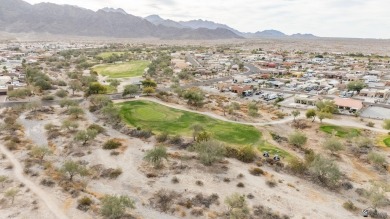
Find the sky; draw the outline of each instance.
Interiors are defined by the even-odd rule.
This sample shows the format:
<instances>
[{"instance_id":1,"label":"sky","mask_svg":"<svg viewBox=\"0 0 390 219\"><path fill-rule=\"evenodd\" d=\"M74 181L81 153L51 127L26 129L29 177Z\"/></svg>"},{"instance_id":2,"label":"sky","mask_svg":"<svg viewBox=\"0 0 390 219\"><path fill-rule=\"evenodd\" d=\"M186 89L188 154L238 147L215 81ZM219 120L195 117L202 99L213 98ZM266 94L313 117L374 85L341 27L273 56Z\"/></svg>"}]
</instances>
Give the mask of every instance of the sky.
<instances>
[{"instance_id":1,"label":"sky","mask_svg":"<svg viewBox=\"0 0 390 219\"><path fill-rule=\"evenodd\" d=\"M118 8L122 8L128 13L136 16L145 17L149 15L157 14L166 19L181 20L203 19L225 24L242 32L254 32L269 29L279 30L287 34L302 33L311 33L318 36L327 37L377 38L383 38L390 39L390 0L238 0L146 0L45 0L44 2L50 2L58 4L66 4L75 5L93 10L97 10L105 7ZM33 4L41 2L43 0L25 0Z\"/></svg>"}]
</instances>

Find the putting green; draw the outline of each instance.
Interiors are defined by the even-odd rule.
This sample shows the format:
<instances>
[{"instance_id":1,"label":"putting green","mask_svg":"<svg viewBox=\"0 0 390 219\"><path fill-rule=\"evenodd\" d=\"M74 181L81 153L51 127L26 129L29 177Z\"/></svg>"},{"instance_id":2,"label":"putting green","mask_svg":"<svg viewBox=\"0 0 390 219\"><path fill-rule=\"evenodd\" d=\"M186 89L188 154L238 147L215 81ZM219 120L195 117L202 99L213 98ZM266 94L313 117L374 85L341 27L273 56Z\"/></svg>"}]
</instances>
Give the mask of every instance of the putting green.
<instances>
[{"instance_id":1,"label":"putting green","mask_svg":"<svg viewBox=\"0 0 390 219\"><path fill-rule=\"evenodd\" d=\"M271 156L276 155L278 155L283 158L287 160L289 160L295 158L294 156L293 156L288 152L282 149L272 145L267 142L264 143L258 146L258 150L263 153L264 152L268 152Z\"/></svg>"},{"instance_id":2,"label":"putting green","mask_svg":"<svg viewBox=\"0 0 390 219\"><path fill-rule=\"evenodd\" d=\"M220 141L235 145L239 145L254 144L258 143L261 137L261 133L253 126L232 123L219 120L200 114L188 112L171 108L155 103L148 101L132 101L119 104L121 108L121 117L130 125L136 127L140 127L144 129L150 129L155 132L159 133L163 132L167 132L172 135L180 134L190 137L192 134L191 126L197 123L203 125L207 131L211 133L214 138Z\"/></svg>"},{"instance_id":3,"label":"putting green","mask_svg":"<svg viewBox=\"0 0 390 219\"><path fill-rule=\"evenodd\" d=\"M387 138L383 140L384 144L388 147L390 147L390 137L388 138Z\"/></svg>"},{"instance_id":4,"label":"putting green","mask_svg":"<svg viewBox=\"0 0 390 219\"><path fill-rule=\"evenodd\" d=\"M336 136L343 138L352 137L356 137L360 135L360 130L358 129L345 127L329 125L322 125L320 128L320 130L326 133L331 134L335 133Z\"/></svg>"},{"instance_id":5,"label":"putting green","mask_svg":"<svg viewBox=\"0 0 390 219\"><path fill-rule=\"evenodd\" d=\"M108 76L110 78L125 78L142 76L145 70L148 66L150 62L148 61L132 61L130 62L121 63L115 64L108 64L93 66L95 67L91 68L99 74L104 76Z\"/></svg>"},{"instance_id":6,"label":"putting green","mask_svg":"<svg viewBox=\"0 0 390 219\"><path fill-rule=\"evenodd\" d=\"M108 58L113 55L115 54L119 56L125 53L126 52L102 52L104 53L100 53L100 54L96 56L99 57L104 58L102 59Z\"/></svg>"}]
</instances>

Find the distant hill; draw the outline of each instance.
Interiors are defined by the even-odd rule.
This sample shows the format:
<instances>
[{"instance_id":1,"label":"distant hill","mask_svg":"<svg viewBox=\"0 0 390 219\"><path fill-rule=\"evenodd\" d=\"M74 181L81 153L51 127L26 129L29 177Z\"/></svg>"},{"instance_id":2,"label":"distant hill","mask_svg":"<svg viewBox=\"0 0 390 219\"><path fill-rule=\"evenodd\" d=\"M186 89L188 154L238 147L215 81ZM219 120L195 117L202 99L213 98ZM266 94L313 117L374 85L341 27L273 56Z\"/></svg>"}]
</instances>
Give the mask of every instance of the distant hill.
<instances>
[{"instance_id":1,"label":"distant hill","mask_svg":"<svg viewBox=\"0 0 390 219\"><path fill-rule=\"evenodd\" d=\"M117 13L121 13L126 15L127 14L123 9L119 8L117 9L105 7L106 8L101 9L102 11L107 12Z\"/></svg>"},{"instance_id":2,"label":"distant hill","mask_svg":"<svg viewBox=\"0 0 390 219\"><path fill-rule=\"evenodd\" d=\"M161 18L160 16L156 15L151 15L147 17L144 18L148 21L156 25L162 25L168 27L173 27L182 29L186 27L177 22L176 22L172 20L167 19L167 20Z\"/></svg>"},{"instance_id":3,"label":"distant hill","mask_svg":"<svg viewBox=\"0 0 390 219\"><path fill-rule=\"evenodd\" d=\"M197 29L202 28L213 30L220 29L224 29L229 30L239 36L246 38L290 38L288 37L297 38L315 38L316 36L309 34L299 34L287 35L281 31L275 30L269 29L271 30L266 30L260 31L253 33L244 33L239 31L224 24L216 23L212 21L197 19L199 20L181 21L176 21L168 19L164 19L157 15L151 15L144 18L153 24L168 27L172 27L184 29L185 28Z\"/></svg>"},{"instance_id":4,"label":"distant hill","mask_svg":"<svg viewBox=\"0 0 390 219\"><path fill-rule=\"evenodd\" d=\"M318 37L312 34L304 34L299 33L291 35L291 37L296 38L316 38Z\"/></svg>"},{"instance_id":5,"label":"distant hill","mask_svg":"<svg viewBox=\"0 0 390 219\"><path fill-rule=\"evenodd\" d=\"M95 12L91 10L69 5L60 5L49 3L41 3L33 5L27 3L21 0L0 0L0 31L15 33L24 33L28 32L58 34L64 35L87 36L115 37L124 38L145 38L149 37L164 39L223 39L242 38L228 29L186 29L161 25L156 25L144 19L128 14L122 9L105 8Z\"/></svg>"}]
</instances>

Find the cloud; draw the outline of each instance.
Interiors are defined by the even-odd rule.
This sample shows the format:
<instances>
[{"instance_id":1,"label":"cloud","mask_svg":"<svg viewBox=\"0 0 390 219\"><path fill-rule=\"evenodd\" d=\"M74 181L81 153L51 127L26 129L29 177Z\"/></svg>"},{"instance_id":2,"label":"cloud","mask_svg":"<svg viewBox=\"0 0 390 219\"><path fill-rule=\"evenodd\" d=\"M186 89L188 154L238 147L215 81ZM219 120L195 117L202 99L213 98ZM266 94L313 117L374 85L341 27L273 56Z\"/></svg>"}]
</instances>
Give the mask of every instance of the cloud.
<instances>
[{"instance_id":1,"label":"cloud","mask_svg":"<svg viewBox=\"0 0 390 219\"><path fill-rule=\"evenodd\" d=\"M253 32L266 29L277 29L288 34L299 33L311 33L322 36L390 38L390 15L387 11L390 6L390 0L286 0L242 0L238 1L234 0L197 0L195 1L173 0L84 0L44 0L55 3L76 5L94 10L106 7L122 8L131 14L144 17L153 14L158 14L165 18L175 20L206 19L225 24L244 32ZM31 3L37 3L43 1L41 0L26 0Z\"/></svg>"}]
</instances>

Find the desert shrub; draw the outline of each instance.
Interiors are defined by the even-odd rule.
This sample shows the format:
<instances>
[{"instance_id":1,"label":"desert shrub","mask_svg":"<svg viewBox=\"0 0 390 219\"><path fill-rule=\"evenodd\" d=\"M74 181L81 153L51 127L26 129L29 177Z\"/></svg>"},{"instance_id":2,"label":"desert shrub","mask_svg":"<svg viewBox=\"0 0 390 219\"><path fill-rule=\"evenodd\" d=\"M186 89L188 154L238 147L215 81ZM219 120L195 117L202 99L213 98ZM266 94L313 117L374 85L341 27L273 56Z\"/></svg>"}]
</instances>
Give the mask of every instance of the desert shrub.
<instances>
[{"instance_id":1,"label":"desert shrub","mask_svg":"<svg viewBox=\"0 0 390 219\"><path fill-rule=\"evenodd\" d=\"M207 166L209 166L218 161L222 160L226 152L226 150L224 144L214 140L211 140L207 141L202 141L195 144L191 147L189 149L198 153L199 158L201 163Z\"/></svg>"},{"instance_id":2,"label":"desert shrub","mask_svg":"<svg viewBox=\"0 0 390 219\"><path fill-rule=\"evenodd\" d=\"M367 157L370 162L370 163L374 164L377 168L383 167L385 165L386 161L386 160L385 156L382 155L378 153L372 152L370 152Z\"/></svg>"},{"instance_id":3,"label":"desert shrub","mask_svg":"<svg viewBox=\"0 0 390 219\"><path fill-rule=\"evenodd\" d=\"M135 208L135 204L133 200L132 200L127 196L120 196L106 195L101 201L101 211L100 211L103 217L111 219L118 219L125 215L126 209L129 208L133 209Z\"/></svg>"},{"instance_id":4,"label":"desert shrub","mask_svg":"<svg viewBox=\"0 0 390 219\"><path fill-rule=\"evenodd\" d=\"M375 123L373 122L369 122L365 125L369 127L374 127L375 125Z\"/></svg>"},{"instance_id":5,"label":"desert shrub","mask_svg":"<svg viewBox=\"0 0 390 219\"><path fill-rule=\"evenodd\" d=\"M149 201L152 207L162 212L167 212L173 204L178 195L179 194L174 191L171 191L163 190L164 189L160 190L156 193L153 196Z\"/></svg>"},{"instance_id":6,"label":"desert shrub","mask_svg":"<svg viewBox=\"0 0 390 219\"><path fill-rule=\"evenodd\" d=\"M191 202L193 206L199 207L203 207L210 208L211 205L214 204L219 204L219 198L218 194L215 194L215 193L209 196L205 196L201 193L197 193L196 196L191 199Z\"/></svg>"},{"instance_id":7,"label":"desert shrub","mask_svg":"<svg viewBox=\"0 0 390 219\"><path fill-rule=\"evenodd\" d=\"M85 196L83 197L78 200L78 204L77 209L84 211L88 211L90 207L93 203L92 199L88 198L90 197Z\"/></svg>"},{"instance_id":8,"label":"desert shrub","mask_svg":"<svg viewBox=\"0 0 390 219\"><path fill-rule=\"evenodd\" d=\"M194 183L199 186L203 186L204 184L202 181L198 180Z\"/></svg>"},{"instance_id":9,"label":"desert shrub","mask_svg":"<svg viewBox=\"0 0 390 219\"><path fill-rule=\"evenodd\" d=\"M58 97L63 98L67 96L68 94L69 93L65 90L61 89L59 90L54 94Z\"/></svg>"},{"instance_id":10,"label":"desert shrub","mask_svg":"<svg viewBox=\"0 0 390 219\"><path fill-rule=\"evenodd\" d=\"M253 207L253 216L254 214L255 218L268 219L289 219L290 217L286 215L281 215L275 212L270 208L265 207L261 205L258 205Z\"/></svg>"},{"instance_id":11,"label":"desert shrub","mask_svg":"<svg viewBox=\"0 0 390 219\"><path fill-rule=\"evenodd\" d=\"M264 175L265 173L262 169L258 168L252 168L249 170L250 174L257 176Z\"/></svg>"},{"instance_id":12,"label":"desert shrub","mask_svg":"<svg viewBox=\"0 0 390 219\"><path fill-rule=\"evenodd\" d=\"M266 184L271 188L276 187L277 186L277 182L273 179L268 179L267 181L266 179Z\"/></svg>"},{"instance_id":13,"label":"desert shrub","mask_svg":"<svg viewBox=\"0 0 390 219\"><path fill-rule=\"evenodd\" d=\"M66 86L67 86L67 83L65 81L61 80L57 82L58 87L59 86L63 86L61 87Z\"/></svg>"},{"instance_id":14,"label":"desert shrub","mask_svg":"<svg viewBox=\"0 0 390 219\"><path fill-rule=\"evenodd\" d=\"M156 136L156 141L160 143L162 143L168 140L169 134L167 132L163 132Z\"/></svg>"},{"instance_id":15,"label":"desert shrub","mask_svg":"<svg viewBox=\"0 0 390 219\"><path fill-rule=\"evenodd\" d=\"M344 146L342 142L336 138L335 137L331 137L331 138L326 139L323 144L323 147L328 150L333 154L334 154L344 149Z\"/></svg>"},{"instance_id":16,"label":"desert shrub","mask_svg":"<svg viewBox=\"0 0 390 219\"><path fill-rule=\"evenodd\" d=\"M316 155L314 159L309 165L309 171L316 181L318 181L326 186L332 188L336 187L341 177L341 173L336 163L329 159L325 158L320 155Z\"/></svg>"},{"instance_id":17,"label":"desert shrub","mask_svg":"<svg viewBox=\"0 0 390 219\"><path fill-rule=\"evenodd\" d=\"M271 134L272 139L279 143L284 142L282 141L287 141L289 140L285 137L283 137L275 133L271 132L270 134Z\"/></svg>"},{"instance_id":18,"label":"desert shrub","mask_svg":"<svg viewBox=\"0 0 390 219\"><path fill-rule=\"evenodd\" d=\"M352 201L348 201L343 203L343 208L344 208L349 211L356 212L358 209L354 204Z\"/></svg>"},{"instance_id":19,"label":"desert shrub","mask_svg":"<svg viewBox=\"0 0 390 219\"><path fill-rule=\"evenodd\" d=\"M154 165L155 168L160 168L164 159L167 160L168 158L167 149L163 146L158 146L151 150L149 150L144 158L145 160Z\"/></svg>"},{"instance_id":20,"label":"desert shrub","mask_svg":"<svg viewBox=\"0 0 390 219\"><path fill-rule=\"evenodd\" d=\"M175 175L171 180L172 183L175 184L179 183L179 180Z\"/></svg>"},{"instance_id":21,"label":"desert shrub","mask_svg":"<svg viewBox=\"0 0 390 219\"><path fill-rule=\"evenodd\" d=\"M236 186L240 188L242 188L246 186L241 182L239 182Z\"/></svg>"},{"instance_id":22,"label":"desert shrub","mask_svg":"<svg viewBox=\"0 0 390 219\"><path fill-rule=\"evenodd\" d=\"M243 162L248 163L253 162L256 157L256 153L253 146L249 145L245 145L247 146L235 147L231 146L227 146L226 149L227 150L226 155L229 157L235 158Z\"/></svg>"},{"instance_id":23,"label":"desert shrub","mask_svg":"<svg viewBox=\"0 0 390 219\"><path fill-rule=\"evenodd\" d=\"M109 175L110 180L111 179L115 179L121 175L122 173L122 169L120 168L115 168L117 169L113 169Z\"/></svg>"},{"instance_id":24,"label":"desert shrub","mask_svg":"<svg viewBox=\"0 0 390 219\"><path fill-rule=\"evenodd\" d=\"M307 167L305 163L298 159L290 159L288 162L288 167L291 172L295 174L303 174L307 169Z\"/></svg>"},{"instance_id":25,"label":"desert shrub","mask_svg":"<svg viewBox=\"0 0 390 219\"><path fill-rule=\"evenodd\" d=\"M11 99L22 99L32 95L32 93L30 89L24 88L19 88L21 89L11 90L13 91L8 91L7 94L10 100Z\"/></svg>"},{"instance_id":26,"label":"desert shrub","mask_svg":"<svg viewBox=\"0 0 390 219\"><path fill-rule=\"evenodd\" d=\"M118 142L120 141L113 139L109 139L111 140L106 141L103 146L103 149L107 150L111 150L116 149L122 146L121 142Z\"/></svg>"},{"instance_id":27,"label":"desert shrub","mask_svg":"<svg viewBox=\"0 0 390 219\"><path fill-rule=\"evenodd\" d=\"M88 126L88 129L93 130L94 130L99 134L101 134L105 132L105 129L101 126L97 124L90 124L92 125Z\"/></svg>"},{"instance_id":28,"label":"desert shrub","mask_svg":"<svg viewBox=\"0 0 390 219\"><path fill-rule=\"evenodd\" d=\"M291 134L290 134L288 138L289 143L294 146L299 148L303 147L306 143L307 142L307 138L305 134L301 132L295 132Z\"/></svg>"},{"instance_id":29,"label":"desert shrub","mask_svg":"<svg viewBox=\"0 0 390 219\"><path fill-rule=\"evenodd\" d=\"M82 142L83 145L86 145L87 142L92 140L95 139L98 134L98 132L96 130L92 129L87 129L86 131L82 130L77 132L74 138L77 142L78 141Z\"/></svg>"},{"instance_id":30,"label":"desert shrub","mask_svg":"<svg viewBox=\"0 0 390 219\"><path fill-rule=\"evenodd\" d=\"M230 178L225 178L224 177L223 182L229 183L231 181Z\"/></svg>"},{"instance_id":31,"label":"desert shrub","mask_svg":"<svg viewBox=\"0 0 390 219\"><path fill-rule=\"evenodd\" d=\"M182 137L180 135L176 135L174 136L170 139L170 143L176 145L180 145L183 141Z\"/></svg>"},{"instance_id":32,"label":"desert shrub","mask_svg":"<svg viewBox=\"0 0 390 219\"><path fill-rule=\"evenodd\" d=\"M51 95L44 95L44 97L43 95L41 99L44 101L50 101L55 99L55 97Z\"/></svg>"},{"instance_id":33,"label":"desert shrub","mask_svg":"<svg viewBox=\"0 0 390 219\"><path fill-rule=\"evenodd\" d=\"M235 193L225 199L225 203L228 207L228 211L230 219L244 219L249 218L250 212L248 205L246 201L245 196L240 195L236 193Z\"/></svg>"},{"instance_id":34,"label":"desert shrub","mask_svg":"<svg viewBox=\"0 0 390 219\"><path fill-rule=\"evenodd\" d=\"M383 124L383 128L389 130L390 130L390 119L386 119L388 120L384 120Z\"/></svg>"}]
</instances>

